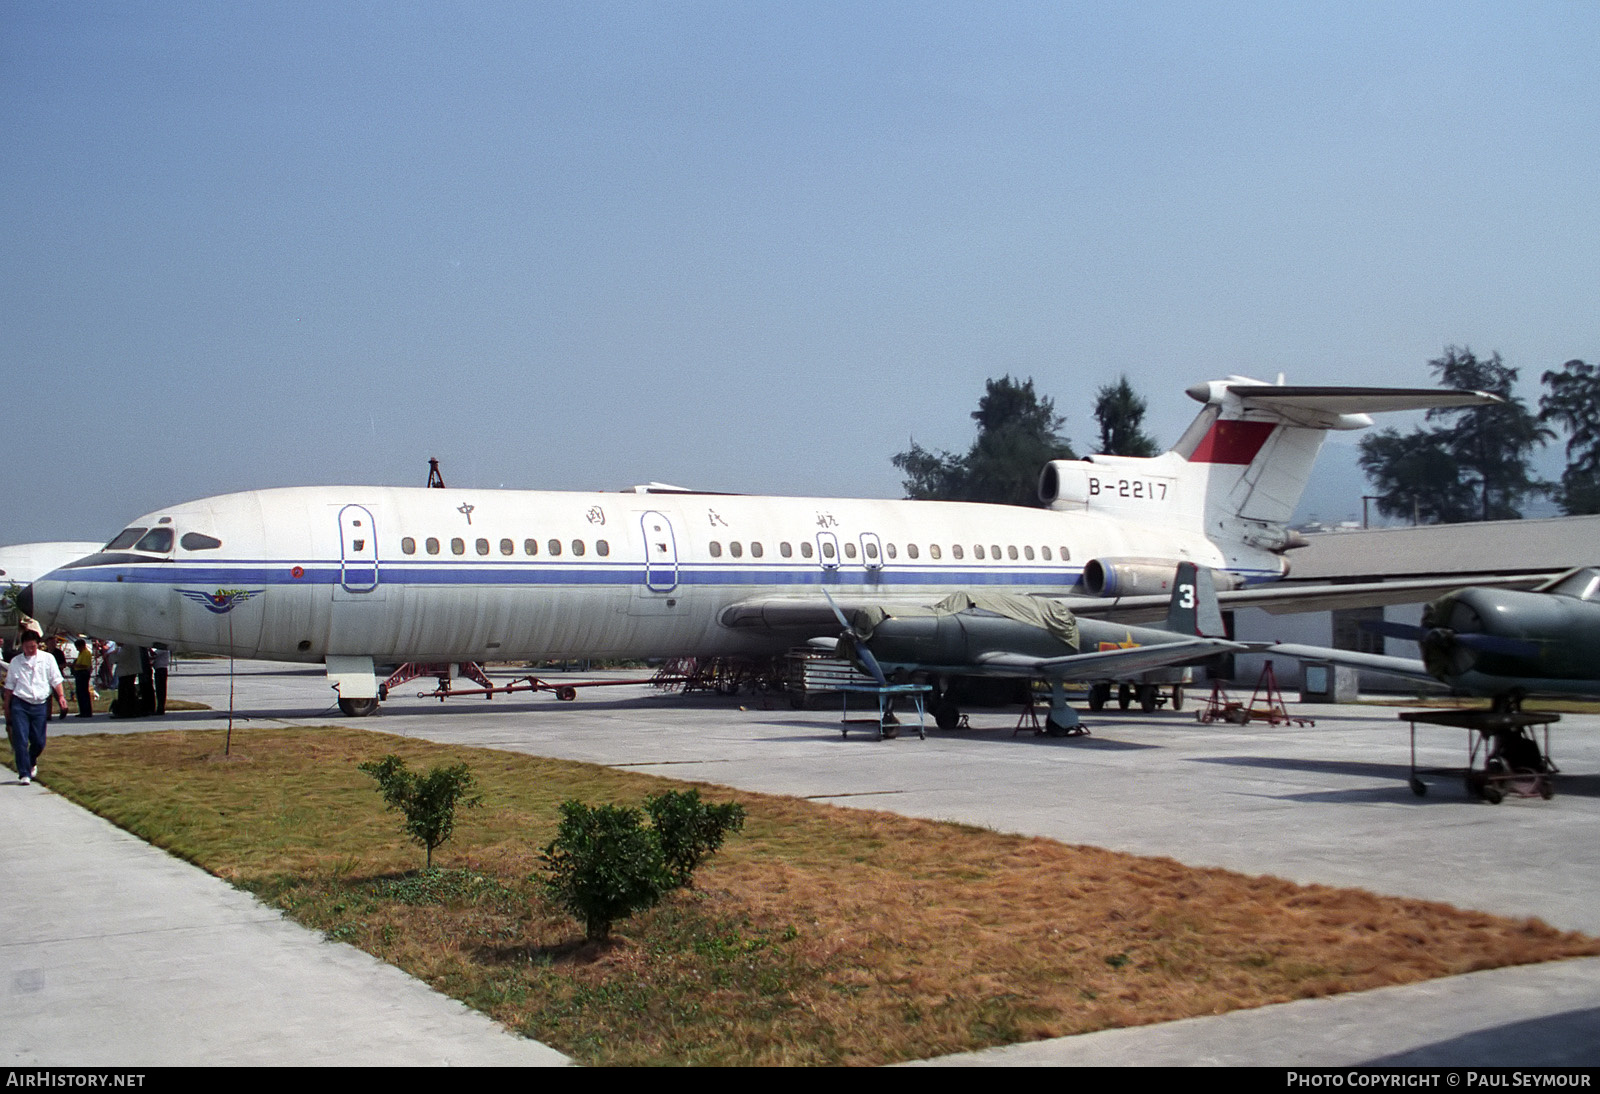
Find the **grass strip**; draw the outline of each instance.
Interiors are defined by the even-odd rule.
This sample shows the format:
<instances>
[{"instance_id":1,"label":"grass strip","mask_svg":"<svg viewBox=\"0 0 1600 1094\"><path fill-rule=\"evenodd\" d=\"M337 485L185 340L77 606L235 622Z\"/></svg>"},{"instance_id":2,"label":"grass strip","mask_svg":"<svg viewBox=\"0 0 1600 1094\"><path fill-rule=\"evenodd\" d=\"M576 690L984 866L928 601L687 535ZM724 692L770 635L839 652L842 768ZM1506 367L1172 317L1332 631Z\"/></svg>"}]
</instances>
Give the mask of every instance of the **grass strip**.
<instances>
[{"instance_id":1,"label":"grass strip","mask_svg":"<svg viewBox=\"0 0 1600 1094\"><path fill-rule=\"evenodd\" d=\"M630 804L682 783L603 767L333 727L236 729L229 758L217 730L58 737L49 743L47 785L132 832L254 893L306 925L362 948L518 1030L591 1064L878 1064L1104 1028L1149 1023L1600 951L1600 940L1545 925L1353 890L1309 886L973 828L699 785L707 798L742 802L748 824L681 890L652 912L618 924L609 945L583 944L579 927L539 895L537 852L554 834L561 800ZM484 807L462 814L432 873L357 764L393 752L417 769L465 761L484 792Z\"/></svg>"}]
</instances>

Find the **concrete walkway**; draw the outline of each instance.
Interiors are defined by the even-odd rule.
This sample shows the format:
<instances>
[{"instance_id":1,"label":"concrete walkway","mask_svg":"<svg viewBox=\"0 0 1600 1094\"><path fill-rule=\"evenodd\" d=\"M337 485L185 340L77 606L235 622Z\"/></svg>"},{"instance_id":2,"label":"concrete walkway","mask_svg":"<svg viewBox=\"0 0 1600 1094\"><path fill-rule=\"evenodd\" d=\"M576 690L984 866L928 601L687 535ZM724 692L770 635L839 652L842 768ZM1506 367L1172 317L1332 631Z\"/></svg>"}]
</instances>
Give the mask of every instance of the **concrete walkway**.
<instances>
[{"instance_id":1,"label":"concrete walkway","mask_svg":"<svg viewBox=\"0 0 1600 1094\"><path fill-rule=\"evenodd\" d=\"M210 875L146 844L37 784L24 787L6 769L0 772L0 824L14 849L0 864L0 1062L11 1066L310 1065L560 1065L568 1059L546 1045L511 1034L491 1020L353 947L326 941Z\"/></svg>"}]
</instances>

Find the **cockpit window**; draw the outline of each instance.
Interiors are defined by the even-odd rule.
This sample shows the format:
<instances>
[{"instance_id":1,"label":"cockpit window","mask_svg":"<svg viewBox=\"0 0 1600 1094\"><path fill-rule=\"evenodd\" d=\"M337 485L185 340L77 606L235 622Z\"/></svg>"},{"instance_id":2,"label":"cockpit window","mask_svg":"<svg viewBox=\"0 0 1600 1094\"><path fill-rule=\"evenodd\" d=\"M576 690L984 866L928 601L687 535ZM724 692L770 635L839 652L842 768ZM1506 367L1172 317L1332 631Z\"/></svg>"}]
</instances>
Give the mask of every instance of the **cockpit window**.
<instances>
[{"instance_id":1,"label":"cockpit window","mask_svg":"<svg viewBox=\"0 0 1600 1094\"><path fill-rule=\"evenodd\" d=\"M1553 594L1567 596L1586 601L1600 602L1600 568L1587 567L1575 571L1557 580L1543 590Z\"/></svg>"},{"instance_id":2,"label":"cockpit window","mask_svg":"<svg viewBox=\"0 0 1600 1094\"><path fill-rule=\"evenodd\" d=\"M173 530L169 527L161 527L150 530L134 545L134 550L156 553L165 553L172 549L174 537Z\"/></svg>"},{"instance_id":3,"label":"cockpit window","mask_svg":"<svg viewBox=\"0 0 1600 1094\"><path fill-rule=\"evenodd\" d=\"M109 551L130 549L144 535L147 529L143 527L130 527L122 532L105 546L105 550Z\"/></svg>"},{"instance_id":4,"label":"cockpit window","mask_svg":"<svg viewBox=\"0 0 1600 1094\"><path fill-rule=\"evenodd\" d=\"M196 532L188 532L183 535L179 541L182 548L189 551L212 550L220 548L222 544L220 540L211 536Z\"/></svg>"}]
</instances>

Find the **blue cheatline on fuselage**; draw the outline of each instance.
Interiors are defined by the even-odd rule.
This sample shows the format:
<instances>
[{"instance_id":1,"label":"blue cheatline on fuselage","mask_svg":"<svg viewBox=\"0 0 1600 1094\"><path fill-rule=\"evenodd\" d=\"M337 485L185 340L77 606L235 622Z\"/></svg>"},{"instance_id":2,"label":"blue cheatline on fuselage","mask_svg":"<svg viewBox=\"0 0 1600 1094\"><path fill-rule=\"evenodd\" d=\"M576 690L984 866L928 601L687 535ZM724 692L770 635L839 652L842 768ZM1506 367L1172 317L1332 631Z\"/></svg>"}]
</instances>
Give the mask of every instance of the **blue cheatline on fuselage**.
<instances>
[{"instance_id":1,"label":"blue cheatline on fuselage","mask_svg":"<svg viewBox=\"0 0 1600 1094\"><path fill-rule=\"evenodd\" d=\"M717 566L679 563L677 585L773 585L948 586L952 587L985 585L1070 587L1078 582L1082 568L1052 570L887 568L878 570ZM255 560L221 566L213 564L196 565L153 560L138 566L82 567L50 575L51 580L187 585L242 583L252 585L341 585L343 571L338 560L307 563ZM576 565L533 562L510 565L463 563L428 565L403 562L379 563L377 585L644 585L646 574L643 564ZM1249 585L1277 578L1274 573L1234 570L1227 573ZM298 577L291 572L295 566L302 571Z\"/></svg>"}]
</instances>

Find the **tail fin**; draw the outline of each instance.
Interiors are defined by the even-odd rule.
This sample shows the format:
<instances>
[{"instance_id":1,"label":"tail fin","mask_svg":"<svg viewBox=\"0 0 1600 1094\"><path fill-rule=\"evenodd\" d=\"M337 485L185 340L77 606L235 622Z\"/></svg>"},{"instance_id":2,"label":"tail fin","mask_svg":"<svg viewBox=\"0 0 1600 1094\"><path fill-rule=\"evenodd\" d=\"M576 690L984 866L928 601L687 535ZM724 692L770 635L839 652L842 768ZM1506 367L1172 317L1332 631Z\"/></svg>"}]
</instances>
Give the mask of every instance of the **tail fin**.
<instances>
[{"instance_id":1,"label":"tail fin","mask_svg":"<svg viewBox=\"0 0 1600 1094\"><path fill-rule=\"evenodd\" d=\"M1164 630L1187 636L1226 638L1225 630L1210 569L1198 567L1193 562L1183 562L1178 565Z\"/></svg>"},{"instance_id":2,"label":"tail fin","mask_svg":"<svg viewBox=\"0 0 1600 1094\"><path fill-rule=\"evenodd\" d=\"M1283 386L1237 376L1192 386L1186 393L1205 406L1170 451L1149 459L1097 455L1082 461L1052 461L1041 478L1040 495L1053 509L1082 508L1128 519L1186 524L1267 550L1283 550L1295 541L1287 528L1328 430L1357 430L1372 425L1369 413L1478 405L1500 401L1494 395L1464 390Z\"/></svg>"}]
</instances>

